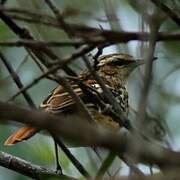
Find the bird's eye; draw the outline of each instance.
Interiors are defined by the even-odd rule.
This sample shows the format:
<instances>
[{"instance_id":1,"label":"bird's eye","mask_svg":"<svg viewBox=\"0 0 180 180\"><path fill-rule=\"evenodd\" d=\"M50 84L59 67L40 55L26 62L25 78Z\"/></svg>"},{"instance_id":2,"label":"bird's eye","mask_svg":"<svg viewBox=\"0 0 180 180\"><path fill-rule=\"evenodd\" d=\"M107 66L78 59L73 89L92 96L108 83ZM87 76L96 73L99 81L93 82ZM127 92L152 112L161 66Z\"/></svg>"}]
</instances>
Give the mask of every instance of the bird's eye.
<instances>
[{"instance_id":1,"label":"bird's eye","mask_svg":"<svg viewBox=\"0 0 180 180\"><path fill-rule=\"evenodd\" d=\"M132 61L130 61L122 59L114 59L108 64L113 65L121 66L130 64Z\"/></svg>"}]
</instances>

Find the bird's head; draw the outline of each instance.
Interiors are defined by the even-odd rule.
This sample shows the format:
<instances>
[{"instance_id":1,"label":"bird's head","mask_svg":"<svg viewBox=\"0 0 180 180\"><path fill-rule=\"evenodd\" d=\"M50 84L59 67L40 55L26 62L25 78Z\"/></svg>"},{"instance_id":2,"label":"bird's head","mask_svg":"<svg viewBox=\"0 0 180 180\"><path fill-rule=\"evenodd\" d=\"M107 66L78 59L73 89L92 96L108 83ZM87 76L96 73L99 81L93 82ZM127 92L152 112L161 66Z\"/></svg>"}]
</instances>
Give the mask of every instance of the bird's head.
<instances>
[{"instance_id":1,"label":"bird's head","mask_svg":"<svg viewBox=\"0 0 180 180\"><path fill-rule=\"evenodd\" d=\"M98 60L99 63L97 65L99 73L101 74L103 73L104 75L115 76L122 79L122 80L126 80L132 71L137 67L142 64L144 64L144 62L143 60L135 59L134 57L127 54L115 53L111 54L105 55L99 57Z\"/></svg>"}]
</instances>

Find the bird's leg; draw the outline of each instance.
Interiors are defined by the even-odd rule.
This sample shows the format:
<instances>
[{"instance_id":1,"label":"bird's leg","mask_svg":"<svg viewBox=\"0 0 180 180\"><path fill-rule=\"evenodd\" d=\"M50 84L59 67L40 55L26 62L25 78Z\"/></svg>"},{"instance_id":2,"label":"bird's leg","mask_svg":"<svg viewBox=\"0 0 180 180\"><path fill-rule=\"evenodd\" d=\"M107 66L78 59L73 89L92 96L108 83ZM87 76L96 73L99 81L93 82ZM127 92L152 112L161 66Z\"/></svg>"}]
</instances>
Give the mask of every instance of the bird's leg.
<instances>
[{"instance_id":1,"label":"bird's leg","mask_svg":"<svg viewBox=\"0 0 180 180\"><path fill-rule=\"evenodd\" d=\"M56 170L57 174L61 174L62 175L63 174L62 169L59 162L59 156L58 149L58 145L54 139L55 152L56 164Z\"/></svg>"}]
</instances>

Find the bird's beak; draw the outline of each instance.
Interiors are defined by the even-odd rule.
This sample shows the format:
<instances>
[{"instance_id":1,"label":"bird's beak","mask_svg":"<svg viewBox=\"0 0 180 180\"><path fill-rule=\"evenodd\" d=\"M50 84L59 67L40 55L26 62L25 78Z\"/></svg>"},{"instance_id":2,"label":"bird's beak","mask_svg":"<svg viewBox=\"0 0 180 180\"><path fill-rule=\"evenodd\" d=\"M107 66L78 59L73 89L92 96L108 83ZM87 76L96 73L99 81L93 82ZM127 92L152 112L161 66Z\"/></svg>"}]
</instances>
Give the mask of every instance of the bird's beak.
<instances>
[{"instance_id":1,"label":"bird's beak","mask_svg":"<svg viewBox=\"0 0 180 180\"><path fill-rule=\"evenodd\" d=\"M135 62L133 64L134 68L135 67L145 64L145 61L140 59L139 59L135 60ZM153 57L153 61L157 60L157 57Z\"/></svg>"}]
</instances>

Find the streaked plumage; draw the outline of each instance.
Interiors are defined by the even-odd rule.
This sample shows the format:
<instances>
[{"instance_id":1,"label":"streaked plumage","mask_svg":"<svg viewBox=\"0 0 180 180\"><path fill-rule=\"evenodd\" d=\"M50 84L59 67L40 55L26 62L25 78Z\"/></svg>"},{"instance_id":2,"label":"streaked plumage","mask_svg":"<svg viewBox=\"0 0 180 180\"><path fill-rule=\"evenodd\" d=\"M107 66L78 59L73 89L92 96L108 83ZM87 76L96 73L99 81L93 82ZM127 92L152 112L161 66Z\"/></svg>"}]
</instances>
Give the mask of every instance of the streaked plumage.
<instances>
[{"instance_id":1,"label":"streaked plumage","mask_svg":"<svg viewBox=\"0 0 180 180\"><path fill-rule=\"evenodd\" d=\"M127 78L134 68L138 65L140 61L136 61L133 57L129 55L123 54L113 53L115 54L111 54L102 56L98 59L99 63L97 65L97 72L102 79L103 79L108 89L109 88L119 104L121 108L121 113L127 116L128 114L128 93L125 86ZM72 117L80 118L80 112L78 115L76 106L74 101L67 91L59 84L45 100L41 103L40 108L45 110L46 112L61 115L66 114L65 118L66 117ZM119 130L119 124L113 120L110 116L103 114L103 110L95 104L91 103L91 98L86 95L74 81L69 81L76 94L83 100L95 121L96 122L105 127L115 130ZM27 139L34 135L38 130L32 127L23 127L18 130L14 133L5 141L5 145L11 145L23 140ZM84 83L89 87L93 89L102 95L102 91L99 85L91 76L87 76L87 73L82 73L79 78L84 78Z\"/></svg>"}]
</instances>

